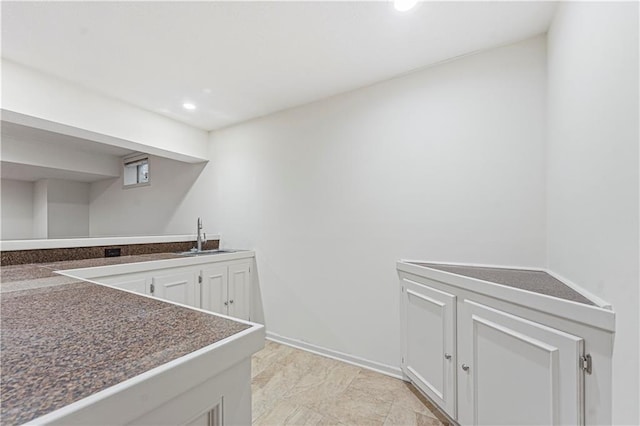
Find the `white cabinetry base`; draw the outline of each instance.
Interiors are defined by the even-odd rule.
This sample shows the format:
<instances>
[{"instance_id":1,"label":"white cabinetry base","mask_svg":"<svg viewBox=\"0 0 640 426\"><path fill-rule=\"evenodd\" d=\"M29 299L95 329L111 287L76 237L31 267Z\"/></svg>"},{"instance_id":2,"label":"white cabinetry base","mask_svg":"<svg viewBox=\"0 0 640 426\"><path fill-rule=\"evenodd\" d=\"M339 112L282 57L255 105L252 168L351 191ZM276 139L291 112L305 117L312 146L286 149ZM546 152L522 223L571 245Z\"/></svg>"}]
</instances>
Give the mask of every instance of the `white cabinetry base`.
<instances>
[{"instance_id":1,"label":"white cabinetry base","mask_svg":"<svg viewBox=\"0 0 640 426\"><path fill-rule=\"evenodd\" d=\"M198 422L204 419L203 415L221 405L221 425L251 425L251 355L264 347L264 327L257 325L233 336L132 378L32 421L33 425L51 424L62 425L125 425L129 424L174 425Z\"/></svg>"},{"instance_id":2,"label":"white cabinetry base","mask_svg":"<svg viewBox=\"0 0 640 426\"><path fill-rule=\"evenodd\" d=\"M413 383L448 415L461 425L526 425L533 424L556 425L589 425L612 424L611 389L613 341L616 315L609 309L535 292L423 266L414 263L398 262L397 267L400 279L403 372ZM452 360L450 366L442 360Z\"/></svg>"}]
</instances>

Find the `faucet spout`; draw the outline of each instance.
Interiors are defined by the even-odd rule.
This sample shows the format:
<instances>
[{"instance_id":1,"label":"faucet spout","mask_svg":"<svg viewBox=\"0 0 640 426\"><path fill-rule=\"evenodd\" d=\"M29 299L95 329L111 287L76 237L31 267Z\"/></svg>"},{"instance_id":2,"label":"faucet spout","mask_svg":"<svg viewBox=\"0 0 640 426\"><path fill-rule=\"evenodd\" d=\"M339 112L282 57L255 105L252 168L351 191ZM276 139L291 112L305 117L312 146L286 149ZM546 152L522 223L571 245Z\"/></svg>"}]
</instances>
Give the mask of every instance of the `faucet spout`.
<instances>
[{"instance_id":1,"label":"faucet spout","mask_svg":"<svg viewBox=\"0 0 640 426\"><path fill-rule=\"evenodd\" d=\"M197 252L202 252L202 248L203 240L205 244L206 242L206 234L204 234L204 240L202 234L202 230L203 228L202 226L202 222L200 217L198 217L197 222L197 235L196 248Z\"/></svg>"}]
</instances>

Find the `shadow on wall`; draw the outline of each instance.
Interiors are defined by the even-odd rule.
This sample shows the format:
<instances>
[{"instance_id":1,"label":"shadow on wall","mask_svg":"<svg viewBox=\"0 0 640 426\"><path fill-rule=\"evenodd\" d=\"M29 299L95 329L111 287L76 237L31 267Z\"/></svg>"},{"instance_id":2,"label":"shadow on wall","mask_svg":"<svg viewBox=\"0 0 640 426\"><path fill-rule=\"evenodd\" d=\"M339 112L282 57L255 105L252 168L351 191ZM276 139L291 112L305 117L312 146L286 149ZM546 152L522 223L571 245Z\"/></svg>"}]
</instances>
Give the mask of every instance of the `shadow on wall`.
<instances>
[{"instance_id":1,"label":"shadow on wall","mask_svg":"<svg viewBox=\"0 0 640 426\"><path fill-rule=\"evenodd\" d=\"M252 284L251 299L252 297L251 316L251 321L262 324L266 326L262 296L259 277L260 277L258 266L257 257L254 261L252 279L253 280ZM256 257L259 255L256 253Z\"/></svg>"},{"instance_id":2,"label":"shadow on wall","mask_svg":"<svg viewBox=\"0 0 640 426\"><path fill-rule=\"evenodd\" d=\"M176 218L187 203L188 198L193 195L191 189L209 163L190 164L150 155L150 185L124 189L121 178L100 181L92 184L90 190L90 236L153 235L188 233L193 232L189 218L196 217L198 213L190 212L181 225L181 229L167 229L169 223Z\"/></svg>"}]
</instances>

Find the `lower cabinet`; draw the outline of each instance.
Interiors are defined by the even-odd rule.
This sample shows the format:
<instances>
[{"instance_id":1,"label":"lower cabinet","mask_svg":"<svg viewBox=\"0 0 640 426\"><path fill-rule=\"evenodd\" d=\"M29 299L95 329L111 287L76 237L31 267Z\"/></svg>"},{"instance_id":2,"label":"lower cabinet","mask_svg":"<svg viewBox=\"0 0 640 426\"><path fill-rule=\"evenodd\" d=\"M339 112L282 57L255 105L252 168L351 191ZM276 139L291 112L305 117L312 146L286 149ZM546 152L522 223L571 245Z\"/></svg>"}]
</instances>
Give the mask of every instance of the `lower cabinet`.
<instances>
[{"instance_id":1,"label":"lower cabinet","mask_svg":"<svg viewBox=\"0 0 640 426\"><path fill-rule=\"evenodd\" d=\"M584 349L584 339L468 300L463 301L459 317L458 384L459 422L464 425L517 425L524 424L547 425L574 425L583 424L582 414L582 386L583 373L580 369L579 361Z\"/></svg>"},{"instance_id":2,"label":"lower cabinet","mask_svg":"<svg viewBox=\"0 0 640 426\"><path fill-rule=\"evenodd\" d=\"M163 299L182 304L195 307L245 320L251 320L251 310L253 281L251 273L252 260L244 260L222 261L188 267L166 268L128 274L114 275L90 278L94 281L142 294L150 295Z\"/></svg>"},{"instance_id":3,"label":"lower cabinet","mask_svg":"<svg viewBox=\"0 0 640 426\"><path fill-rule=\"evenodd\" d=\"M242 319L251 320L251 264L250 262L236 262L238 263L212 265L203 269L201 275L202 279L199 285L199 291L200 307L204 309Z\"/></svg>"},{"instance_id":4,"label":"lower cabinet","mask_svg":"<svg viewBox=\"0 0 640 426\"><path fill-rule=\"evenodd\" d=\"M162 273L154 273L152 277L151 293L157 297L190 306L196 306L196 283L199 271L195 271L191 268L179 268L178 270L172 269Z\"/></svg>"},{"instance_id":5,"label":"lower cabinet","mask_svg":"<svg viewBox=\"0 0 640 426\"><path fill-rule=\"evenodd\" d=\"M180 362L171 362L128 380L126 386L121 384L112 387L107 393L99 392L84 400L82 404L71 404L37 419L30 423L41 425L112 425L195 426L250 425L252 420L251 403L251 356L264 347L264 326L254 325L243 333L234 335L217 345L209 345L184 357L179 358Z\"/></svg>"},{"instance_id":6,"label":"lower cabinet","mask_svg":"<svg viewBox=\"0 0 640 426\"><path fill-rule=\"evenodd\" d=\"M425 279L401 277L402 368L404 375L454 420L463 425L584 425L584 369L585 340L581 337L546 324L519 316L475 300L469 293L457 293L455 288Z\"/></svg>"},{"instance_id":7,"label":"lower cabinet","mask_svg":"<svg viewBox=\"0 0 640 426\"><path fill-rule=\"evenodd\" d=\"M222 412L220 404L217 404L214 408L200 415L194 419L185 424L188 426L222 426L222 419L221 414Z\"/></svg>"},{"instance_id":8,"label":"lower cabinet","mask_svg":"<svg viewBox=\"0 0 640 426\"><path fill-rule=\"evenodd\" d=\"M454 416L456 396L455 370L456 356L455 345L456 329L456 297L451 294L406 280L403 282L401 312L403 328L403 353L402 366L405 373L414 383L436 403Z\"/></svg>"},{"instance_id":9,"label":"lower cabinet","mask_svg":"<svg viewBox=\"0 0 640 426\"><path fill-rule=\"evenodd\" d=\"M100 283L112 285L119 288L142 294L151 294L150 289L151 279L148 275L148 273L137 273L135 274L119 275L94 278L92 280Z\"/></svg>"},{"instance_id":10,"label":"lower cabinet","mask_svg":"<svg viewBox=\"0 0 640 426\"><path fill-rule=\"evenodd\" d=\"M215 264L202 269L202 281L199 285L199 291L200 307L206 310L218 313L228 314L229 297L228 284L229 280L228 275L228 266L224 264Z\"/></svg>"}]
</instances>

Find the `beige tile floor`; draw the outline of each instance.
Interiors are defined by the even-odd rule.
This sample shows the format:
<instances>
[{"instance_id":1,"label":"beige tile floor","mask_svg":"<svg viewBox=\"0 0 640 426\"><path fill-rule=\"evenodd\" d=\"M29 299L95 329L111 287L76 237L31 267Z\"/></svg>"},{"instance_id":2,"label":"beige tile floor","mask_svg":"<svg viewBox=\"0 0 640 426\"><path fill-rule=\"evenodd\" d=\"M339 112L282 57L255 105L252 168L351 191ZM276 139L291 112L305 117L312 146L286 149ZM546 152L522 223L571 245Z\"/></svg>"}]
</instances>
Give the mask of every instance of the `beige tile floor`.
<instances>
[{"instance_id":1,"label":"beige tile floor","mask_svg":"<svg viewBox=\"0 0 640 426\"><path fill-rule=\"evenodd\" d=\"M427 400L408 384L400 380L304 351L267 341L265 348L252 357L252 375L253 425L394 425L449 426L446 421Z\"/></svg>"}]
</instances>

